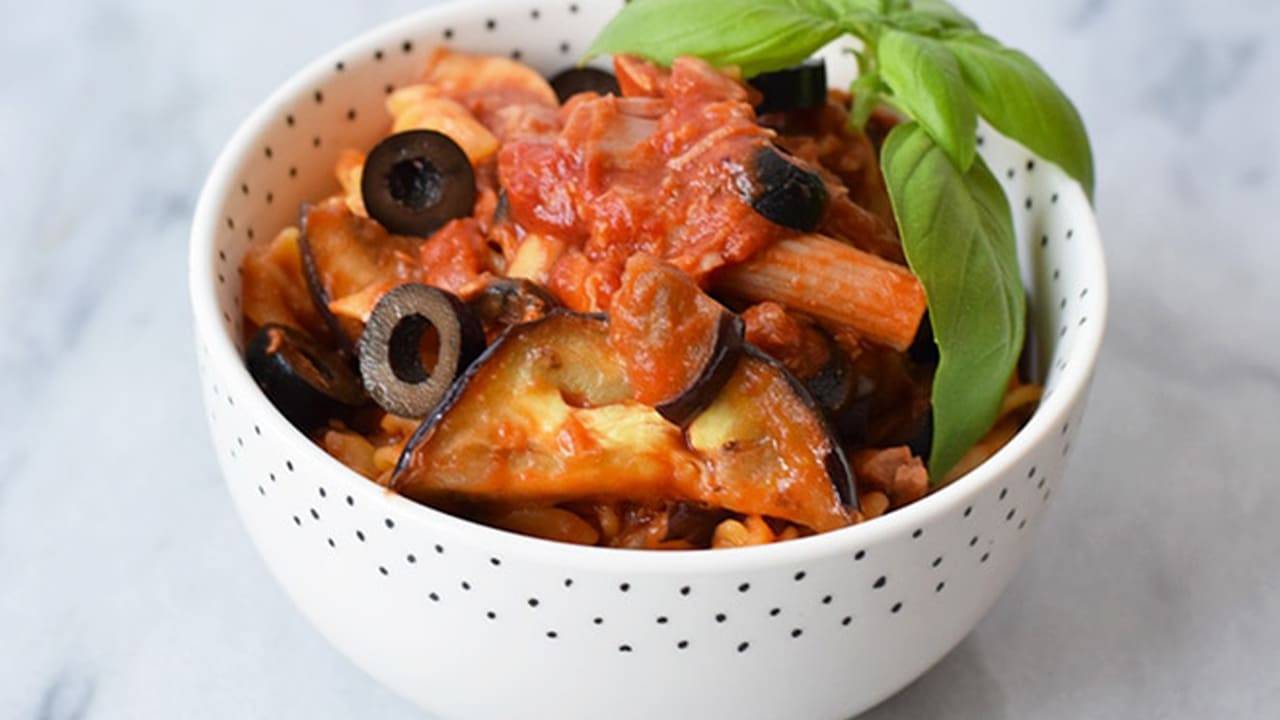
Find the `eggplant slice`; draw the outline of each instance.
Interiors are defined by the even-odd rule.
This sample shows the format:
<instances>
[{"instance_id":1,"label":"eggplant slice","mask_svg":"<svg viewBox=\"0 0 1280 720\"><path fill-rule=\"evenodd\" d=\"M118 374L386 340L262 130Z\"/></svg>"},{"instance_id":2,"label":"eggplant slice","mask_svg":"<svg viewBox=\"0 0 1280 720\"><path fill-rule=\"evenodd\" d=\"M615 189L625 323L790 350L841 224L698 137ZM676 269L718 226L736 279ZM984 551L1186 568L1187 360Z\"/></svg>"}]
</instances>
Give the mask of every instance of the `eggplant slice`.
<instances>
[{"instance_id":1,"label":"eggplant slice","mask_svg":"<svg viewBox=\"0 0 1280 720\"><path fill-rule=\"evenodd\" d=\"M678 394L656 406L657 411L670 421L683 426L711 403L731 377L744 345L744 325L740 317L726 311L720 314L712 335L703 342L706 351L695 375L690 378Z\"/></svg>"},{"instance_id":2,"label":"eggplant slice","mask_svg":"<svg viewBox=\"0 0 1280 720\"><path fill-rule=\"evenodd\" d=\"M514 326L476 362L410 440L393 475L392 489L410 498L428 503L453 499L514 503L527 501L548 502L601 498L632 499L667 496L678 477L699 474L699 465L684 447L679 429L666 422L651 408L633 402L625 373L608 343L607 321L602 317L556 311L537 321Z\"/></svg>"},{"instance_id":3,"label":"eggplant slice","mask_svg":"<svg viewBox=\"0 0 1280 720\"><path fill-rule=\"evenodd\" d=\"M852 473L805 391L776 363L757 353L742 359L728 384L684 434L650 407L634 401L625 369L610 341L607 318L558 310L537 321L514 326L471 367L409 441L393 475L391 489L416 501L432 504L627 500L638 502L686 501L705 507L782 518L820 531L850 523L841 495L852 498Z\"/></svg>"},{"instance_id":4,"label":"eggplant slice","mask_svg":"<svg viewBox=\"0 0 1280 720\"><path fill-rule=\"evenodd\" d=\"M285 325L267 324L260 328L250 341L246 350L246 365L250 374L276 408L296 427L305 432L324 425L331 419L345 419L368 402L359 380L344 357L318 344L303 332Z\"/></svg>"},{"instance_id":5,"label":"eggplant slice","mask_svg":"<svg viewBox=\"0 0 1280 720\"><path fill-rule=\"evenodd\" d=\"M366 390L376 403L386 411L402 417L424 418L439 404L455 380L484 349L485 337L482 326L464 303L451 293L421 284L412 283L399 286L384 295L377 303L365 327L358 346L361 375ZM433 331L434 343L430 370L423 363L423 342L428 330Z\"/></svg>"},{"instance_id":6,"label":"eggplant slice","mask_svg":"<svg viewBox=\"0 0 1280 720\"><path fill-rule=\"evenodd\" d=\"M820 58L809 60L796 66L759 74L749 79L748 83L761 93L762 98L755 108L759 114L791 111L823 106L826 102L828 89L825 61Z\"/></svg>"},{"instance_id":7,"label":"eggplant slice","mask_svg":"<svg viewBox=\"0 0 1280 720\"><path fill-rule=\"evenodd\" d=\"M844 452L810 394L780 363L749 344L732 377L712 404L687 428L688 445L707 459L719 490L718 504L732 508L769 508L767 514L798 522L820 532L847 525L850 519L845 506L854 506L857 498L853 473Z\"/></svg>"},{"instance_id":8,"label":"eggplant slice","mask_svg":"<svg viewBox=\"0 0 1280 720\"><path fill-rule=\"evenodd\" d=\"M672 423L684 425L713 400L732 373L742 349L745 327L741 319L704 293L685 272L650 255L635 255L626 263L619 288L611 302L610 338L626 369L638 401L653 406Z\"/></svg>"},{"instance_id":9,"label":"eggplant slice","mask_svg":"<svg viewBox=\"0 0 1280 720\"><path fill-rule=\"evenodd\" d=\"M498 278L488 283L485 288L469 300L468 305L486 328L500 329L539 319L560 305L558 301L547 291L532 281L518 278Z\"/></svg>"},{"instance_id":10,"label":"eggplant slice","mask_svg":"<svg viewBox=\"0 0 1280 720\"><path fill-rule=\"evenodd\" d=\"M361 291L378 282L400 283L414 278L419 271L416 263L418 244L414 239L389 234L375 222L354 214L340 197L310 206L304 205L301 212L299 246L305 279L316 308L335 338L339 347L348 352L353 351L361 332L361 323L351 318L338 318L330 308L331 301Z\"/></svg>"}]
</instances>

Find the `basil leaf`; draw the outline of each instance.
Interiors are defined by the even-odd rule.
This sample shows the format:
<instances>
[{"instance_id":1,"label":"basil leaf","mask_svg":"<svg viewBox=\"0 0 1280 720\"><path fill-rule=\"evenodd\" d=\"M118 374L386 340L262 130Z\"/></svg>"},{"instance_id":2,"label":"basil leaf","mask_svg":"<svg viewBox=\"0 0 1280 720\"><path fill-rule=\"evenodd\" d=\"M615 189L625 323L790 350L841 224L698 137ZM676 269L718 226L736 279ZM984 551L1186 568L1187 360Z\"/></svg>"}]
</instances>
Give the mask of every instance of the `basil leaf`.
<instances>
[{"instance_id":1,"label":"basil leaf","mask_svg":"<svg viewBox=\"0 0 1280 720\"><path fill-rule=\"evenodd\" d=\"M892 91L899 106L926 130L945 151L961 172L967 171L973 163L976 153L977 111L955 58L941 41L891 29L880 37L876 55L881 76Z\"/></svg>"},{"instance_id":2,"label":"basil leaf","mask_svg":"<svg viewBox=\"0 0 1280 720\"><path fill-rule=\"evenodd\" d=\"M1082 119L1073 104L1040 66L1022 52L1005 47L991 38L974 33L963 33L943 41L955 56L967 85L980 113L995 129L1021 143L1041 157L1056 164L1081 184L1092 200L1095 180L1091 147Z\"/></svg>"},{"instance_id":3,"label":"basil leaf","mask_svg":"<svg viewBox=\"0 0 1280 720\"><path fill-rule=\"evenodd\" d=\"M935 19L909 12L904 12L891 17L890 23L893 28L911 34L932 37L938 37L948 28Z\"/></svg>"},{"instance_id":4,"label":"basil leaf","mask_svg":"<svg viewBox=\"0 0 1280 720\"><path fill-rule=\"evenodd\" d=\"M849 90L852 97L852 105L848 117L848 126L859 131L864 129L872 113L881 101L881 81L877 73L860 74L851 84Z\"/></svg>"},{"instance_id":5,"label":"basil leaf","mask_svg":"<svg viewBox=\"0 0 1280 720\"><path fill-rule=\"evenodd\" d=\"M635 0L623 8L601 32L588 51L587 59L602 54L638 54L667 66L680 55L695 55L717 66L738 65L747 76L796 65L842 33L843 3L851 10L864 3L847 0L757 0L749 3L707 0Z\"/></svg>"},{"instance_id":6,"label":"basil leaf","mask_svg":"<svg viewBox=\"0 0 1280 720\"><path fill-rule=\"evenodd\" d=\"M909 264L925 288L934 335L941 356L932 390L934 434L929 467L933 484L940 482L951 468L992 426L1023 346L1026 308L1009 205L997 181L980 157L967 172L960 173L926 131L914 122L893 129L882 150L882 167Z\"/></svg>"},{"instance_id":7,"label":"basil leaf","mask_svg":"<svg viewBox=\"0 0 1280 720\"><path fill-rule=\"evenodd\" d=\"M887 6L894 2L902 2L905 0L833 0L834 4L848 13L860 13L872 16L878 16L890 10Z\"/></svg>"},{"instance_id":8,"label":"basil leaf","mask_svg":"<svg viewBox=\"0 0 1280 720\"><path fill-rule=\"evenodd\" d=\"M912 0L911 9L907 13L932 20L944 27L955 29L976 29L976 25L972 20L956 9L947 0Z\"/></svg>"}]
</instances>

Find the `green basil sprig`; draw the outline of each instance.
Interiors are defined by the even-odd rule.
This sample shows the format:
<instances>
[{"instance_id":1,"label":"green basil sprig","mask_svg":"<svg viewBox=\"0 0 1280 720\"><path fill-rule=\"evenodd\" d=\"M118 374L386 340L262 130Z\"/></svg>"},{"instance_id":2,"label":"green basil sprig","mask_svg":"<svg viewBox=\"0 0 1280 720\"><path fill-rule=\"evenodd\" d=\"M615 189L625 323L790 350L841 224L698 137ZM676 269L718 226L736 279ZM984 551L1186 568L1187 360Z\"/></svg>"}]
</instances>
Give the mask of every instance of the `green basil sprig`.
<instances>
[{"instance_id":1,"label":"green basil sprig","mask_svg":"<svg viewBox=\"0 0 1280 720\"><path fill-rule=\"evenodd\" d=\"M989 37L973 32L953 34L942 41L958 61L970 93L981 115L998 131L1018 141L1043 158L1056 164L1080 183L1091 199L1094 189L1094 170L1089 141L1083 122L1072 103L1038 64L1019 51L1005 47Z\"/></svg>"},{"instance_id":2,"label":"green basil sprig","mask_svg":"<svg viewBox=\"0 0 1280 720\"><path fill-rule=\"evenodd\" d=\"M1000 187L976 151L977 117L1069 173L1092 198L1094 173L1091 149L1082 121L1069 99L1032 59L979 32L972 20L941 0L633 0L602 30L587 55L633 53L667 65L679 55L694 55L718 65L738 65L747 76L795 65L843 33L857 37L859 76L850 89L855 98L849 122L861 128L876 104L889 103L910 119L892 132L881 150L881 165L908 261L925 288L940 363L933 383L934 436L929 465L935 484L992 425L1023 344L1026 312L1010 209Z\"/></svg>"},{"instance_id":3,"label":"green basil sprig","mask_svg":"<svg viewBox=\"0 0 1280 720\"><path fill-rule=\"evenodd\" d=\"M995 177L980 157L963 174L923 127L913 122L897 126L885 141L883 172L902 236L913 240L903 246L910 265L926 289L935 341L941 353L932 390L934 437L930 463L933 477L951 466L992 427L1022 348L1025 332L1025 298L1017 260L1014 231L1008 202Z\"/></svg>"},{"instance_id":4,"label":"green basil sprig","mask_svg":"<svg viewBox=\"0 0 1280 720\"><path fill-rule=\"evenodd\" d=\"M891 96L897 106L922 125L945 150L957 167L963 171L972 165L976 152L977 110L963 78L960 65L945 44L930 37L891 29L880 35L877 56L881 76L891 92Z\"/></svg>"},{"instance_id":5,"label":"green basil sprig","mask_svg":"<svg viewBox=\"0 0 1280 720\"><path fill-rule=\"evenodd\" d=\"M669 64L679 55L698 56L716 65L738 65L747 76L795 65L841 34L843 13L838 3L821 0L769 0L745 3L723 0L637 0L628 4L601 32L589 51L589 56L607 53L630 53L644 56L662 64Z\"/></svg>"}]
</instances>

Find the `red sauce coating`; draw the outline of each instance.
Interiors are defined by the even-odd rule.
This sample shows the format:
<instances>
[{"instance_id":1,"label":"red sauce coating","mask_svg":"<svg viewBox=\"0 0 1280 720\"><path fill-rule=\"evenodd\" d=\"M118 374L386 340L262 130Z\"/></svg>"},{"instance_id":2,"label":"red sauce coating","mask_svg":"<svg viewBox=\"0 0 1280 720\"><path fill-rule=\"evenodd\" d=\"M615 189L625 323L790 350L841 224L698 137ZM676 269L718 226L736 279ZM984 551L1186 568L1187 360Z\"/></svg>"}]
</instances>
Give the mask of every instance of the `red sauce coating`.
<instances>
[{"instance_id":1,"label":"red sauce coating","mask_svg":"<svg viewBox=\"0 0 1280 720\"><path fill-rule=\"evenodd\" d=\"M764 219L740 198L733 182L753 152L773 140L774 132L758 124L746 89L735 79L693 58L680 58L668 73L633 59L620 59L617 65L625 97L579 95L562 110L563 127L557 134L530 136L506 142L499 153L498 172L515 220L526 229L559 238L569 249L552 271L552 288L568 306L583 310L607 310L627 258L641 251L665 260L700 281L721 265L742 261L764 246L793 233ZM580 291L590 277L597 288L593 294Z\"/></svg>"},{"instance_id":2,"label":"red sauce coating","mask_svg":"<svg viewBox=\"0 0 1280 720\"><path fill-rule=\"evenodd\" d=\"M723 307L701 291L688 275L671 265L648 255L641 254L632 257L626 264L621 287L614 296L610 316L610 341L623 362L637 401L653 407L670 401L690 388L698 378L715 349L721 316L726 312Z\"/></svg>"}]
</instances>

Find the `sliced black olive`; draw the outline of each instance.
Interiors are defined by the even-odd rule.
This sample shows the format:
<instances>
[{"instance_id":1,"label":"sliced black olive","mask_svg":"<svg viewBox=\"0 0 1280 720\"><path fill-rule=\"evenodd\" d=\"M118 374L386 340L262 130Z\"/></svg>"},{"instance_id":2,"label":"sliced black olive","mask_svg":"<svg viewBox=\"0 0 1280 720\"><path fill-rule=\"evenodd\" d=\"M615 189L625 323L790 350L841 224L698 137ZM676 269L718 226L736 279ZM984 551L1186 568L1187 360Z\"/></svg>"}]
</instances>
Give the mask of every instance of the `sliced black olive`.
<instances>
[{"instance_id":1,"label":"sliced black olive","mask_svg":"<svg viewBox=\"0 0 1280 720\"><path fill-rule=\"evenodd\" d=\"M472 212L476 193L473 169L464 151L448 136L432 130L411 130L392 135L379 142L368 155L364 164L361 185L362 198L368 214L392 233L425 237L452 219L469 216Z\"/></svg>"},{"instance_id":2,"label":"sliced black olive","mask_svg":"<svg viewBox=\"0 0 1280 720\"><path fill-rule=\"evenodd\" d=\"M550 80L550 84L562 104L574 95L584 92L593 92L603 95L621 96L619 83L614 75L606 71L589 67L572 67L561 71Z\"/></svg>"},{"instance_id":3,"label":"sliced black olive","mask_svg":"<svg viewBox=\"0 0 1280 720\"><path fill-rule=\"evenodd\" d=\"M485 337L480 323L461 300L446 291L412 282L395 288L380 299L367 322L358 347L361 373L365 388L376 403L388 412L405 417L419 418L428 415L446 394L454 381L484 349ZM423 366L423 336L429 329L435 331L434 359L429 370Z\"/></svg>"},{"instance_id":4,"label":"sliced black olive","mask_svg":"<svg viewBox=\"0 0 1280 720\"><path fill-rule=\"evenodd\" d=\"M825 61L821 59L814 59L792 67L772 72L762 73L752 78L747 82L762 93L762 100L756 107L758 113L763 114L803 109L821 106L826 102L828 88Z\"/></svg>"},{"instance_id":5,"label":"sliced black olive","mask_svg":"<svg viewBox=\"0 0 1280 720\"><path fill-rule=\"evenodd\" d=\"M710 340L709 351L696 376L691 379L680 393L670 400L656 405L655 409L671 423L683 426L711 403L733 374L744 345L745 326L740 316L727 312L722 312L716 325L714 338Z\"/></svg>"},{"instance_id":6,"label":"sliced black olive","mask_svg":"<svg viewBox=\"0 0 1280 720\"><path fill-rule=\"evenodd\" d=\"M748 167L735 180L739 194L757 213L778 225L803 232L812 232L819 226L826 209L828 195L824 182L818 174L802 167L775 146L767 145L760 148L750 159Z\"/></svg>"},{"instance_id":7,"label":"sliced black olive","mask_svg":"<svg viewBox=\"0 0 1280 720\"><path fill-rule=\"evenodd\" d=\"M304 432L320 426L329 420L345 418L368 400L354 371L340 354L321 346L301 331L284 325L269 324L261 327L251 340L246 351L246 364L248 371L277 409L293 424Z\"/></svg>"},{"instance_id":8,"label":"sliced black olive","mask_svg":"<svg viewBox=\"0 0 1280 720\"><path fill-rule=\"evenodd\" d=\"M560 305L555 298L540 286L528 280L516 278L500 278L490 282L485 288L468 302L469 307L486 327L503 328L538 319Z\"/></svg>"}]
</instances>

